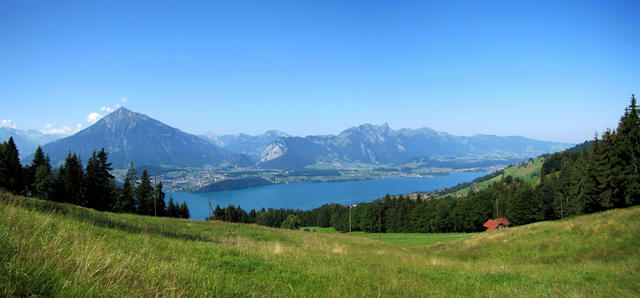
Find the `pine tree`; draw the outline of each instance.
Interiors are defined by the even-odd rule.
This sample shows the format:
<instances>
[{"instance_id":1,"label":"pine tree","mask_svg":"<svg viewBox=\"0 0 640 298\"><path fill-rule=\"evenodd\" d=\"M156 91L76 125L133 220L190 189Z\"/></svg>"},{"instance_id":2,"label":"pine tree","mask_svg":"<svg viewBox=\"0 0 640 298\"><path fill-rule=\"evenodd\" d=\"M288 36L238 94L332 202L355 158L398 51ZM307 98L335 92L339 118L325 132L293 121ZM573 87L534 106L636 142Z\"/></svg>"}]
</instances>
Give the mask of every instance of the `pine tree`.
<instances>
[{"instance_id":1,"label":"pine tree","mask_svg":"<svg viewBox=\"0 0 640 298\"><path fill-rule=\"evenodd\" d=\"M40 196L34 191L35 185L34 186L37 168L42 165L49 162L45 156L40 146L39 145L34 153L34 157L30 166L27 166L25 170L24 182L27 188L27 194L36 197Z\"/></svg>"},{"instance_id":2,"label":"pine tree","mask_svg":"<svg viewBox=\"0 0 640 298\"><path fill-rule=\"evenodd\" d=\"M566 158L562 158L560 169L560 173L557 180L556 189L554 200L554 208L557 218L564 218L568 216L572 215L568 210L570 196L571 180L573 168L573 163L570 159L565 157Z\"/></svg>"},{"instance_id":3,"label":"pine tree","mask_svg":"<svg viewBox=\"0 0 640 298\"><path fill-rule=\"evenodd\" d=\"M30 178L31 182L29 188L31 195L40 198L45 199L49 199L52 191L52 176L51 171L50 160L48 156L44 156L42 149L38 146L35 153L31 166L29 168L29 174L34 176Z\"/></svg>"},{"instance_id":4,"label":"pine tree","mask_svg":"<svg viewBox=\"0 0 640 298\"><path fill-rule=\"evenodd\" d=\"M538 199L542 203L543 209L543 216L545 220L555 219L556 218L553 204L555 196L556 188L556 180L554 179L555 174L541 176L540 183L536 187L535 192Z\"/></svg>"},{"instance_id":5,"label":"pine tree","mask_svg":"<svg viewBox=\"0 0 640 298\"><path fill-rule=\"evenodd\" d=\"M170 217L178 217L177 214L177 206L175 205L172 197L170 197L167 208L167 216ZM218 207L219 209L219 206Z\"/></svg>"},{"instance_id":6,"label":"pine tree","mask_svg":"<svg viewBox=\"0 0 640 298\"><path fill-rule=\"evenodd\" d=\"M567 209L569 212L569 214L575 215L579 215L584 214L585 210L585 200L584 196L586 180L586 176L585 174L587 166L587 162L582 154L580 155L573 164L573 168L569 179L570 183L568 191L568 204Z\"/></svg>"},{"instance_id":7,"label":"pine tree","mask_svg":"<svg viewBox=\"0 0 640 298\"><path fill-rule=\"evenodd\" d=\"M20 194L24 193L25 187L23 178L24 172L19 159L19 153L12 136L7 142L3 143L0 147L0 186L15 194Z\"/></svg>"},{"instance_id":8,"label":"pine tree","mask_svg":"<svg viewBox=\"0 0 640 298\"><path fill-rule=\"evenodd\" d=\"M50 169L46 166L42 165L37 168L35 176L35 181L33 185L33 192L37 197L42 199L49 200L52 192L52 180L51 173Z\"/></svg>"},{"instance_id":9,"label":"pine tree","mask_svg":"<svg viewBox=\"0 0 640 298\"><path fill-rule=\"evenodd\" d=\"M167 214L167 207L164 200L165 198L165 194L163 191L162 181L159 181L154 193L155 194L154 198L156 202L155 209L156 207L157 216L166 216Z\"/></svg>"},{"instance_id":10,"label":"pine tree","mask_svg":"<svg viewBox=\"0 0 640 298\"><path fill-rule=\"evenodd\" d=\"M594 157L595 166L594 164L595 170L599 172L598 179L598 201L602 209L607 209L614 208L616 200L614 193L616 187L615 182L615 177L613 167L613 160L614 158L613 153L615 146L613 142L613 134L609 129L603 134L601 142L598 144L599 150Z\"/></svg>"},{"instance_id":11,"label":"pine tree","mask_svg":"<svg viewBox=\"0 0 640 298\"><path fill-rule=\"evenodd\" d=\"M219 204L218 206L217 204L216 207L214 210L214 219L219 220L225 220L225 214L224 209L220 208Z\"/></svg>"},{"instance_id":12,"label":"pine tree","mask_svg":"<svg viewBox=\"0 0 640 298\"><path fill-rule=\"evenodd\" d=\"M136 197L138 205L138 214L149 215L154 215L154 190L151 184L150 177L146 169L144 169L139 184L136 189Z\"/></svg>"},{"instance_id":13,"label":"pine tree","mask_svg":"<svg viewBox=\"0 0 640 298\"><path fill-rule=\"evenodd\" d=\"M136 194L137 180L136 172L134 168L133 163L131 163L126 175L123 187L121 194L118 198L114 207L114 211L119 212L134 213L136 210L136 203L135 198Z\"/></svg>"},{"instance_id":14,"label":"pine tree","mask_svg":"<svg viewBox=\"0 0 640 298\"><path fill-rule=\"evenodd\" d=\"M640 203L640 119L638 113L638 107L636 102L635 95L632 95L630 106L625 109L625 114L620 120L617 131L614 162L613 169L616 174L614 180L618 191L614 192L615 199L614 203L615 207L623 207Z\"/></svg>"},{"instance_id":15,"label":"pine tree","mask_svg":"<svg viewBox=\"0 0 640 298\"><path fill-rule=\"evenodd\" d=\"M65 161L65 165L60 170L59 178L62 189L59 199L64 202L72 203L77 205L86 206L86 202L84 194L84 173L80 159L74 152L73 156L69 153Z\"/></svg>"},{"instance_id":16,"label":"pine tree","mask_svg":"<svg viewBox=\"0 0 640 298\"><path fill-rule=\"evenodd\" d=\"M585 172L583 173L584 179L584 186L580 194L580 198L582 202L583 210L586 213L596 212L597 211L602 210L599 199L599 182L601 179L601 174L598 170L597 162L602 153L600 143L596 134L590 153L588 155L588 159Z\"/></svg>"},{"instance_id":17,"label":"pine tree","mask_svg":"<svg viewBox=\"0 0 640 298\"><path fill-rule=\"evenodd\" d=\"M108 161L108 155L103 148L98 154L94 151L86 166L86 173L85 178L86 194L88 206L97 210L110 211L114 209L113 178L115 177L109 173L112 170L111 165Z\"/></svg>"},{"instance_id":18,"label":"pine tree","mask_svg":"<svg viewBox=\"0 0 640 298\"><path fill-rule=\"evenodd\" d=\"M179 212L180 216L178 216L182 218L189 219L190 217L190 213L188 208L186 204L186 202L183 202L181 206L179 208Z\"/></svg>"}]
</instances>

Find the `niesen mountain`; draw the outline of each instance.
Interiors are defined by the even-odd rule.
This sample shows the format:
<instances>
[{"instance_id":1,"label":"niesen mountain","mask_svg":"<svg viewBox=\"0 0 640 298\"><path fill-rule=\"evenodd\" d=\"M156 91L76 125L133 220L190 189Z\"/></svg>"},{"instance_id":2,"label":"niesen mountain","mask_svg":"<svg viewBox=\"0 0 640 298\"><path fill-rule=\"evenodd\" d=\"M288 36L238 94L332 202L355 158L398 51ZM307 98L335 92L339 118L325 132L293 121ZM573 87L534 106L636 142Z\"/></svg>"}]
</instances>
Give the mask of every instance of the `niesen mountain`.
<instances>
[{"instance_id":1,"label":"niesen mountain","mask_svg":"<svg viewBox=\"0 0 640 298\"><path fill-rule=\"evenodd\" d=\"M61 138L65 136L61 134L46 134L36 130L23 130L14 128L6 127L0 127L0 140L5 141L9 139L9 137L13 137L20 154L20 158L22 159L26 156L33 153L39 145L43 145L45 144Z\"/></svg>"},{"instance_id":2,"label":"niesen mountain","mask_svg":"<svg viewBox=\"0 0 640 298\"><path fill-rule=\"evenodd\" d=\"M115 168L125 168L131 161L137 166L197 167L246 166L250 165L250 160L244 155L231 152L223 149L197 136L186 133L164 124L145 115L133 112L125 108L121 108L107 115L91 126L71 136L49 143L42 147L44 152L50 156L53 165L59 165L65 159L69 152L74 152L80 155L83 161L87 160L94 150L99 150L104 147L109 154L109 159Z\"/></svg>"},{"instance_id":3,"label":"niesen mountain","mask_svg":"<svg viewBox=\"0 0 640 298\"><path fill-rule=\"evenodd\" d=\"M258 166L265 168L297 169L316 164L354 163L400 165L410 163L433 167L451 167L455 168L488 166L513 162L545 153L554 152L568 148L572 144L540 141L517 136L505 137L490 135L477 135L469 137L456 136L426 128L393 130L386 124L379 126L365 124L360 126L347 129L338 135L297 137L288 137L280 138L265 149L258 162Z\"/></svg>"}]
</instances>

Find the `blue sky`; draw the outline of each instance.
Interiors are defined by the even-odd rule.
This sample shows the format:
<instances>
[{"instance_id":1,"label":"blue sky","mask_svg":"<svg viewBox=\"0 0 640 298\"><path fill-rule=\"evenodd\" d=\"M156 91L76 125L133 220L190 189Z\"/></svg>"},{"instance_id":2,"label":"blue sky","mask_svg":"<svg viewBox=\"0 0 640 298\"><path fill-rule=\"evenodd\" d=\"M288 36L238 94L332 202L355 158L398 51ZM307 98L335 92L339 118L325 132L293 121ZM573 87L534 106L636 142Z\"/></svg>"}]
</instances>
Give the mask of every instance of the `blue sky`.
<instances>
[{"instance_id":1,"label":"blue sky","mask_svg":"<svg viewBox=\"0 0 640 298\"><path fill-rule=\"evenodd\" d=\"M19 128L53 131L68 127L67 132L86 126L118 104L191 133L260 133L273 128L295 135L332 134L361 123L388 124L394 129L427 127L459 135L487 134L520 135L547 140L579 142L593 137L593 132L615 127L632 93L640 94L640 5L638 1L413 1L201 1L0 1L0 125L14 125Z\"/></svg>"}]
</instances>

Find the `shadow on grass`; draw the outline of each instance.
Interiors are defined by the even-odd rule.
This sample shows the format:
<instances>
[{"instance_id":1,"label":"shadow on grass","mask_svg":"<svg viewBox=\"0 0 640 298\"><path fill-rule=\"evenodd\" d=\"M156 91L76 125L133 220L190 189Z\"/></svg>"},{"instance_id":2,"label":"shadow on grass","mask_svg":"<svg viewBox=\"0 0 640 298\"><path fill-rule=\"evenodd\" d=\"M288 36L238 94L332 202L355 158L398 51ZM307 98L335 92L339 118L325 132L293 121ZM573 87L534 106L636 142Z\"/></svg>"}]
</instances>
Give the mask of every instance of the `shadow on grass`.
<instances>
[{"instance_id":1,"label":"shadow on grass","mask_svg":"<svg viewBox=\"0 0 640 298\"><path fill-rule=\"evenodd\" d=\"M143 233L161 235L170 238L195 241L214 242L220 243L210 235L197 232L183 231L177 231L168 227L169 225L144 223L136 223L120 219L116 219L112 214L95 211L70 204L54 202L27 197L13 195L2 191L0 194L0 203L40 212L45 213L54 213L102 227L111 228L132 233Z\"/></svg>"}]
</instances>

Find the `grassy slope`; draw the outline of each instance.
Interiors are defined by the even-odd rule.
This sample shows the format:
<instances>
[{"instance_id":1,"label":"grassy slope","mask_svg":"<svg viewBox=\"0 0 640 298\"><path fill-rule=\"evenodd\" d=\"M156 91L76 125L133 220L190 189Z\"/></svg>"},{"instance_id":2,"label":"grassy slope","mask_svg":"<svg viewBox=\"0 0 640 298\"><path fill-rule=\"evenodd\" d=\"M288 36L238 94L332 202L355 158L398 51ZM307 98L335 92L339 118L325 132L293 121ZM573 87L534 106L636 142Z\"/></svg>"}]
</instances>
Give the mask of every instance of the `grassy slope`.
<instances>
[{"instance_id":1,"label":"grassy slope","mask_svg":"<svg viewBox=\"0 0 640 298\"><path fill-rule=\"evenodd\" d=\"M424 246L447 241L458 240L464 237L475 235L477 233L431 233L427 234L423 233L369 233L360 231L349 233L348 235L364 238L371 239L412 247ZM317 232L329 234L337 234L342 233L331 227L326 228L318 227L302 227L301 230L308 229L315 229Z\"/></svg>"},{"instance_id":2,"label":"grassy slope","mask_svg":"<svg viewBox=\"0 0 640 298\"><path fill-rule=\"evenodd\" d=\"M211 296L215 295L356 296L398 295L407 296L441 295L474 296L569 296L573 295L626 296L640 295L640 222L640 207L616 210L555 222L543 222L501 231L477 234L463 239L417 248L407 247L353 236L280 230L257 226L216 222L203 222L103 213L68 205L52 203L0 193L0 296L37 294L51 296L119 296L186 295Z\"/></svg>"},{"instance_id":3,"label":"grassy slope","mask_svg":"<svg viewBox=\"0 0 640 298\"><path fill-rule=\"evenodd\" d=\"M514 178L518 177L534 184L534 185L538 183L540 179L539 176L541 171L542 165L545 159L544 157L538 157L532 161L528 161L523 164L525 165L518 164L504 169L504 177L510 175ZM476 188L477 187L481 189L493 183L501 180L502 176L501 175L490 179L476 184ZM470 188L468 187L453 193L449 193L442 196L459 194L464 195L468 194Z\"/></svg>"}]
</instances>

